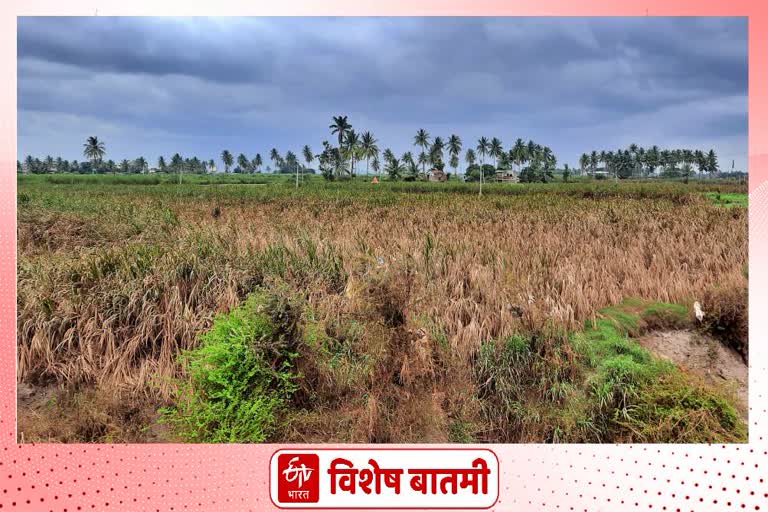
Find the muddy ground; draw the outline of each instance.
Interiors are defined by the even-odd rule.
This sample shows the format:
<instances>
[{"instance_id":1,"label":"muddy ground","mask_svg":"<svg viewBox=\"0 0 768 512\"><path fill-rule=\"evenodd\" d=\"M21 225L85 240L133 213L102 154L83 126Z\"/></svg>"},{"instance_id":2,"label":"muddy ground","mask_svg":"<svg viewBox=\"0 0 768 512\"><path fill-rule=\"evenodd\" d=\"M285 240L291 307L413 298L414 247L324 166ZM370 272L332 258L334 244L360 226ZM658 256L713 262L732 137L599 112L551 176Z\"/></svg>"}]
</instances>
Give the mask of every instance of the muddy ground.
<instances>
[{"instance_id":1,"label":"muddy ground","mask_svg":"<svg viewBox=\"0 0 768 512\"><path fill-rule=\"evenodd\" d=\"M691 330L656 331L639 338L639 343L658 356L670 360L685 370L704 379L711 384L731 386L738 402L738 408L746 420L748 406L748 367L740 354L713 338Z\"/></svg>"}]
</instances>

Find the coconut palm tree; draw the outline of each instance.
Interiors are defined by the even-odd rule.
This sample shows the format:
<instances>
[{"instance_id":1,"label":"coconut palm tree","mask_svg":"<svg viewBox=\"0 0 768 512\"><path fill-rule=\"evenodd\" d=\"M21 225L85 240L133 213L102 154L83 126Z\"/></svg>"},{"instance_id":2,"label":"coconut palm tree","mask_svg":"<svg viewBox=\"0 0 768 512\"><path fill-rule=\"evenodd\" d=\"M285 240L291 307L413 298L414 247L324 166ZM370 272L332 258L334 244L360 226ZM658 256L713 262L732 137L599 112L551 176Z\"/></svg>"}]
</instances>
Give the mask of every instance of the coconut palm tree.
<instances>
[{"instance_id":1,"label":"coconut palm tree","mask_svg":"<svg viewBox=\"0 0 768 512\"><path fill-rule=\"evenodd\" d=\"M589 155L585 153L583 153L580 158L579 162L580 166L580 173L583 175L589 165L590 161Z\"/></svg>"},{"instance_id":2,"label":"coconut palm tree","mask_svg":"<svg viewBox=\"0 0 768 512\"><path fill-rule=\"evenodd\" d=\"M593 150L590 155L590 159L591 171L594 175L594 173L597 167L599 161L599 157L597 151Z\"/></svg>"},{"instance_id":3,"label":"coconut palm tree","mask_svg":"<svg viewBox=\"0 0 768 512\"><path fill-rule=\"evenodd\" d=\"M451 157L450 161L450 165L454 170L454 174L458 174L457 170L460 164L459 155L461 151L462 147L462 141L458 135L451 135L448 140L447 144L448 152Z\"/></svg>"},{"instance_id":4,"label":"coconut palm tree","mask_svg":"<svg viewBox=\"0 0 768 512\"><path fill-rule=\"evenodd\" d=\"M513 162L517 165L517 171L519 172L521 168L522 164L526 158L526 146L524 142L521 138L517 138L510 152L510 157Z\"/></svg>"},{"instance_id":5,"label":"coconut palm tree","mask_svg":"<svg viewBox=\"0 0 768 512\"><path fill-rule=\"evenodd\" d=\"M686 162L684 162L681 168L683 179L684 177L684 183L686 183L687 184L692 173L692 167L690 163Z\"/></svg>"},{"instance_id":6,"label":"coconut palm tree","mask_svg":"<svg viewBox=\"0 0 768 512\"><path fill-rule=\"evenodd\" d=\"M382 155L385 164L389 164L395 157L393 152L392 152L390 148L386 148L383 152Z\"/></svg>"},{"instance_id":7,"label":"coconut palm tree","mask_svg":"<svg viewBox=\"0 0 768 512\"><path fill-rule=\"evenodd\" d=\"M422 172L426 172L425 166L427 161L426 156L426 149L430 143L430 136L428 132L423 129L419 129L416 134L414 138L414 145L421 147L421 155L419 155L419 161L423 167Z\"/></svg>"},{"instance_id":8,"label":"coconut palm tree","mask_svg":"<svg viewBox=\"0 0 768 512\"><path fill-rule=\"evenodd\" d=\"M252 161L254 169L256 169L256 171L260 173L262 164L263 164L262 157L259 152L257 153Z\"/></svg>"},{"instance_id":9,"label":"coconut palm tree","mask_svg":"<svg viewBox=\"0 0 768 512\"><path fill-rule=\"evenodd\" d=\"M350 172L353 177L355 174L355 163L358 153L360 150L360 138L354 130L350 129L347 133L345 143L346 141L346 153L350 160Z\"/></svg>"},{"instance_id":10,"label":"coconut palm tree","mask_svg":"<svg viewBox=\"0 0 768 512\"><path fill-rule=\"evenodd\" d=\"M649 175L655 174L656 168L659 164L660 158L660 151L658 146L654 144L646 153L646 161L647 171Z\"/></svg>"},{"instance_id":11,"label":"coconut palm tree","mask_svg":"<svg viewBox=\"0 0 768 512\"><path fill-rule=\"evenodd\" d=\"M279 165L279 164L282 159L277 149L276 148L272 148L270 152L270 158L272 161L275 168L275 172L277 172Z\"/></svg>"},{"instance_id":12,"label":"coconut palm tree","mask_svg":"<svg viewBox=\"0 0 768 512\"><path fill-rule=\"evenodd\" d=\"M178 173L179 179L179 184L183 183L182 182L182 175L184 164L183 159L180 154L176 153L171 157L171 169ZM230 156L230 166L231 164L231 154ZM225 152L229 152L225 150Z\"/></svg>"},{"instance_id":13,"label":"coconut palm tree","mask_svg":"<svg viewBox=\"0 0 768 512\"><path fill-rule=\"evenodd\" d=\"M704 154L702 150L695 150L693 153L693 158L697 166L697 170L698 174L703 173L706 167L707 161Z\"/></svg>"},{"instance_id":14,"label":"coconut palm tree","mask_svg":"<svg viewBox=\"0 0 768 512\"><path fill-rule=\"evenodd\" d=\"M237 159L238 165L240 169L241 172L244 173L248 172L250 167L250 161L245 154L242 153L238 155Z\"/></svg>"},{"instance_id":15,"label":"coconut palm tree","mask_svg":"<svg viewBox=\"0 0 768 512\"><path fill-rule=\"evenodd\" d=\"M479 195L482 195L482 187L484 180L484 161L485 157L489 152L490 148L490 144L487 138L483 136L478 141L476 149L481 158L480 175L480 188Z\"/></svg>"},{"instance_id":16,"label":"coconut palm tree","mask_svg":"<svg viewBox=\"0 0 768 512\"><path fill-rule=\"evenodd\" d=\"M419 153L418 158L418 164L422 165L423 171L421 172L425 173L425 167L427 163L429 163L430 159L426 152L423 151Z\"/></svg>"},{"instance_id":17,"label":"coconut palm tree","mask_svg":"<svg viewBox=\"0 0 768 512\"><path fill-rule=\"evenodd\" d=\"M148 166L146 159L143 157L138 157L135 162L137 168L139 169L139 173L145 173L145 170L147 170Z\"/></svg>"},{"instance_id":18,"label":"coconut palm tree","mask_svg":"<svg viewBox=\"0 0 768 512\"><path fill-rule=\"evenodd\" d=\"M498 160L501 156L503 152L503 146L501 140L495 137L491 140L488 151L490 156L494 157L494 168L498 168Z\"/></svg>"},{"instance_id":19,"label":"coconut palm tree","mask_svg":"<svg viewBox=\"0 0 768 512\"><path fill-rule=\"evenodd\" d=\"M454 175L458 177L458 172L457 170L460 164L460 160L458 156L459 155L451 155L449 161L450 168L451 167L454 171Z\"/></svg>"},{"instance_id":20,"label":"coconut palm tree","mask_svg":"<svg viewBox=\"0 0 768 512\"><path fill-rule=\"evenodd\" d=\"M348 121L348 116L335 116L332 118L333 122L329 127L331 129L331 133L337 135L338 139L339 148L341 148L348 132L352 129L352 125Z\"/></svg>"},{"instance_id":21,"label":"coconut palm tree","mask_svg":"<svg viewBox=\"0 0 768 512\"><path fill-rule=\"evenodd\" d=\"M646 151L644 147L638 147L638 148L635 154L634 167L635 170L639 169L641 175L644 173L643 166L645 162L646 156Z\"/></svg>"},{"instance_id":22,"label":"coconut palm tree","mask_svg":"<svg viewBox=\"0 0 768 512\"><path fill-rule=\"evenodd\" d=\"M475 165L476 161L476 156L475 152L472 148L468 148L465 153L465 161L469 167Z\"/></svg>"},{"instance_id":23,"label":"coconut palm tree","mask_svg":"<svg viewBox=\"0 0 768 512\"><path fill-rule=\"evenodd\" d=\"M434 140L430 149L429 154L430 158L430 162L433 166L437 166L441 162L443 161L443 155L445 144L441 137L437 136Z\"/></svg>"},{"instance_id":24,"label":"coconut palm tree","mask_svg":"<svg viewBox=\"0 0 768 512\"><path fill-rule=\"evenodd\" d=\"M105 146L103 142L98 140L97 136L90 136L84 145L84 149L83 153L85 157L91 160L92 172L95 172L96 164L101 161L105 153Z\"/></svg>"},{"instance_id":25,"label":"coconut palm tree","mask_svg":"<svg viewBox=\"0 0 768 512\"><path fill-rule=\"evenodd\" d=\"M713 175L719 171L719 167L717 158L716 154L713 149L710 149L705 158L706 158L707 164L706 168L707 172Z\"/></svg>"},{"instance_id":26,"label":"coconut palm tree","mask_svg":"<svg viewBox=\"0 0 768 512\"><path fill-rule=\"evenodd\" d=\"M394 181L399 179L402 175L404 170L402 165L400 161L396 158L392 158L387 164L384 170L389 174L389 178Z\"/></svg>"},{"instance_id":27,"label":"coconut palm tree","mask_svg":"<svg viewBox=\"0 0 768 512\"><path fill-rule=\"evenodd\" d=\"M309 168L312 162L315 158L315 157L309 145L305 145L302 150L302 154L306 163L307 163L307 167Z\"/></svg>"},{"instance_id":28,"label":"coconut palm tree","mask_svg":"<svg viewBox=\"0 0 768 512\"><path fill-rule=\"evenodd\" d=\"M529 140L526 145L526 149L525 153L528 161L533 161L537 156L537 149L538 145L532 140Z\"/></svg>"},{"instance_id":29,"label":"coconut palm tree","mask_svg":"<svg viewBox=\"0 0 768 512\"><path fill-rule=\"evenodd\" d=\"M340 155L344 156L344 163L346 160L346 156L349 156L348 151L344 151L343 147L348 135L352 128L352 126L348 121L346 116L335 116L332 118L333 122L329 127L331 129L331 133L337 135Z\"/></svg>"},{"instance_id":30,"label":"coconut palm tree","mask_svg":"<svg viewBox=\"0 0 768 512\"><path fill-rule=\"evenodd\" d=\"M229 150L224 150L222 151L221 156L222 161L225 167L225 173L228 173L230 167L233 163L233 157Z\"/></svg>"},{"instance_id":31,"label":"coconut palm tree","mask_svg":"<svg viewBox=\"0 0 768 512\"><path fill-rule=\"evenodd\" d=\"M378 150L377 141L369 131L365 131L362 136L360 144L362 157L366 159L366 176L369 176L369 170L370 160L378 156Z\"/></svg>"},{"instance_id":32,"label":"coconut palm tree","mask_svg":"<svg viewBox=\"0 0 768 512\"><path fill-rule=\"evenodd\" d=\"M553 152L550 147L546 146L542 150L542 157L546 168L550 170L556 169L557 160Z\"/></svg>"},{"instance_id":33,"label":"coconut palm tree","mask_svg":"<svg viewBox=\"0 0 768 512\"><path fill-rule=\"evenodd\" d=\"M682 153L682 159L683 163L688 164L692 164L695 160L693 151L689 149L685 149L681 151Z\"/></svg>"},{"instance_id":34,"label":"coconut palm tree","mask_svg":"<svg viewBox=\"0 0 768 512\"><path fill-rule=\"evenodd\" d=\"M296 180L296 186L298 189L299 181L299 163L298 158L296 154L289 150L286 153L284 163L284 168L290 172L295 172Z\"/></svg>"},{"instance_id":35,"label":"coconut palm tree","mask_svg":"<svg viewBox=\"0 0 768 512\"><path fill-rule=\"evenodd\" d=\"M163 156L158 157L158 169L162 172L166 172L167 168L166 162Z\"/></svg>"},{"instance_id":36,"label":"coconut palm tree","mask_svg":"<svg viewBox=\"0 0 768 512\"><path fill-rule=\"evenodd\" d=\"M380 163L379 158L377 153L373 158L371 162L371 169L378 175L380 171Z\"/></svg>"}]
</instances>

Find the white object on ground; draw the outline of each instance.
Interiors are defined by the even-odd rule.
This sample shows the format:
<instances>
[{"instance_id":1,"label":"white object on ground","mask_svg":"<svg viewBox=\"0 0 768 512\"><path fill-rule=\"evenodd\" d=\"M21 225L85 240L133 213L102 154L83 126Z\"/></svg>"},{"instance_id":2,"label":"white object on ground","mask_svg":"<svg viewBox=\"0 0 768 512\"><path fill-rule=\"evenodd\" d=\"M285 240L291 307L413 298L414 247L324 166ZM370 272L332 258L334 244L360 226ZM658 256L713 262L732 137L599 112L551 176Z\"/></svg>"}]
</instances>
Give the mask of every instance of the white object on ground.
<instances>
[{"instance_id":1,"label":"white object on ground","mask_svg":"<svg viewBox=\"0 0 768 512\"><path fill-rule=\"evenodd\" d=\"M694 303L694 308L695 316L700 323L703 319L705 314L701 308L700 302L696 301Z\"/></svg>"}]
</instances>

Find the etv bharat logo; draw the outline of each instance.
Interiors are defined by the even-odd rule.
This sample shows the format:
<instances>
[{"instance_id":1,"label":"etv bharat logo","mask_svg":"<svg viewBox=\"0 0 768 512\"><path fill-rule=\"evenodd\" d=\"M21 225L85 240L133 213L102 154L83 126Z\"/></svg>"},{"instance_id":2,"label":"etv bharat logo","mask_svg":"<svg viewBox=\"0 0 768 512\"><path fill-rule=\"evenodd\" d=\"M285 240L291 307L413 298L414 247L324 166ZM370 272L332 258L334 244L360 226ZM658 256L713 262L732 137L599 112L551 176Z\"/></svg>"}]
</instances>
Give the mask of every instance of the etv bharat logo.
<instances>
[{"instance_id":1,"label":"etv bharat logo","mask_svg":"<svg viewBox=\"0 0 768 512\"><path fill-rule=\"evenodd\" d=\"M319 457L315 454L280 454L278 458L278 500L282 503L315 503L319 501Z\"/></svg>"}]
</instances>

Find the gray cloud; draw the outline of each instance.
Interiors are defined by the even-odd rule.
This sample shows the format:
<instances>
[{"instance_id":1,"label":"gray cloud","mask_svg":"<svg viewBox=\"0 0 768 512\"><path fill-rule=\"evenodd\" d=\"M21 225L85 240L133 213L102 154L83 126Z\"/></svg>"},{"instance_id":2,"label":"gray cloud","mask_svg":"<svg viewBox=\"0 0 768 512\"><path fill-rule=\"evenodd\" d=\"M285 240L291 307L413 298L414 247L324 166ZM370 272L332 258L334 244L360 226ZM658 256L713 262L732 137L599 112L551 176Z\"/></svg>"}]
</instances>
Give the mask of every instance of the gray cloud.
<instances>
[{"instance_id":1,"label":"gray cloud","mask_svg":"<svg viewBox=\"0 0 768 512\"><path fill-rule=\"evenodd\" d=\"M483 135L500 137L508 146L517 136L549 144L562 161L575 164L581 151L615 148L631 142L669 146L679 143L720 151L722 159L735 159L742 168L746 167L747 95L746 18L79 18L24 18L18 20L18 73L19 153L79 158L84 137L95 134L105 138L110 159L132 158L142 154L152 159L175 152L214 159L224 147L236 153L266 154L271 147L295 151L307 143L316 148L330 136L327 129L331 115L348 114L356 130L372 130L383 146L401 152L411 148L413 133L423 127L444 137L457 132L467 143Z\"/></svg>"}]
</instances>

